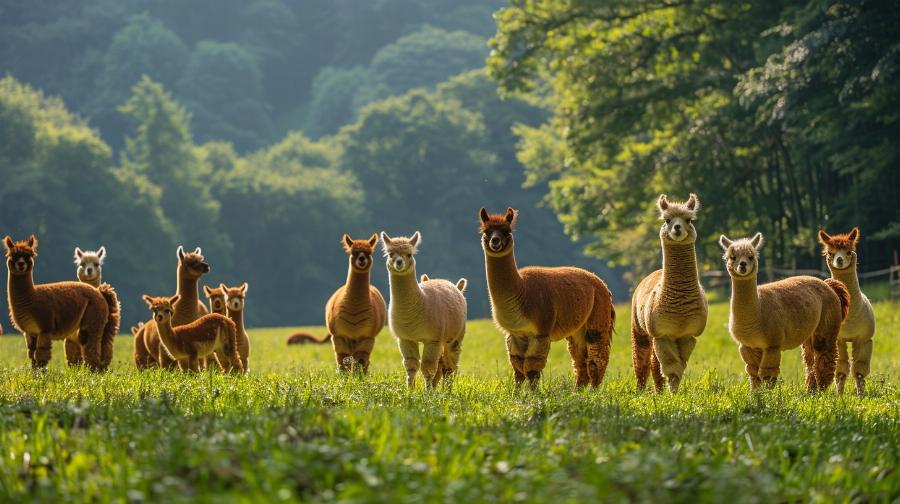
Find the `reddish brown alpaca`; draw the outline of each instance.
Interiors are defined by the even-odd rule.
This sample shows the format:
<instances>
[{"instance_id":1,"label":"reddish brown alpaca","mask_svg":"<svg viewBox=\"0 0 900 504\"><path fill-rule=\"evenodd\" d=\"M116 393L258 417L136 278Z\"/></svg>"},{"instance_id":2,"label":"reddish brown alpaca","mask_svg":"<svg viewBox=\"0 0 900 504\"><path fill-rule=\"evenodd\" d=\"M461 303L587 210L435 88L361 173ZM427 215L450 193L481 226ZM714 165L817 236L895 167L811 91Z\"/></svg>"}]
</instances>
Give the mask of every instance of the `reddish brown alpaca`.
<instances>
[{"instance_id":1,"label":"reddish brown alpaca","mask_svg":"<svg viewBox=\"0 0 900 504\"><path fill-rule=\"evenodd\" d=\"M244 325L244 309L248 287L247 281L240 286L231 288L221 283L218 290L225 293L227 315L230 320L235 323L237 330L237 350L242 363L242 368L244 372L249 372L249 359L251 347L249 338Z\"/></svg>"},{"instance_id":2,"label":"reddish brown alpaca","mask_svg":"<svg viewBox=\"0 0 900 504\"><path fill-rule=\"evenodd\" d=\"M179 300L174 307L175 311L172 320L173 325L177 327L191 322L208 313L206 306L199 300L198 285L201 276L209 272L210 268L202 255L199 246L193 253L185 253L180 245L177 251L178 262L177 275L177 293ZM159 333L154 322L151 320L144 324L139 338L144 342L145 349L156 361L156 365L168 369L173 369L178 365L160 345ZM138 362L139 356L143 354L135 347L135 361L140 369L142 367Z\"/></svg>"},{"instance_id":3,"label":"reddish brown alpaca","mask_svg":"<svg viewBox=\"0 0 900 504\"><path fill-rule=\"evenodd\" d=\"M191 323L176 327L172 324L175 304L179 301L179 296L167 297L152 297L144 294L143 298L153 313L153 318L159 333L161 345L171 358L182 364L182 370L195 372L200 370L200 360L211 357L218 361L220 368L224 371L242 371L242 364L236 348L236 326L230 319L220 314L208 314Z\"/></svg>"},{"instance_id":4,"label":"reddish brown alpaca","mask_svg":"<svg viewBox=\"0 0 900 504\"><path fill-rule=\"evenodd\" d=\"M322 338L318 338L308 333L300 332L292 334L286 338L286 345L294 345L310 343L311 344L323 344L331 342L332 338L330 334Z\"/></svg>"},{"instance_id":5,"label":"reddish brown alpaca","mask_svg":"<svg viewBox=\"0 0 900 504\"><path fill-rule=\"evenodd\" d=\"M81 344L85 363L93 370L102 371L108 368L112 355L112 342L119 329L118 301L112 288L105 284L98 289L79 282L61 282L38 285L33 284L33 272L38 242L33 234L25 241L15 242L8 236L4 239L9 273L8 280L8 300L11 318L16 329L24 334L30 360L34 368L45 368L51 357L51 340L76 339Z\"/></svg>"},{"instance_id":6,"label":"reddish brown alpaca","mask_svg":"<svg viewBox=\"0 0 900 504\"><path fill-rule=\"evenodd\" d=\"M341 371L347 372L353 369L364 374L368 369L370 355L374 346L375 338L384 327L386 316L386 305L383 297L377 288L370 284L370 274L373 263L372 256L378 241L378 235L374 234L367 240L353 240L345 233L342 242L345 251L349 256L348 276L345 285L339 287L326 304L325 311L326 324L334 348L336 361Z\"/></svg>"},{"instance_id":7,"label":"reddish brown alpaca","mask_svg":"<svg viewBox=\"0 0 900 504\"><path fill-rule=\"evenodd\" d=\"M515 261L513 233L517 217L517 211L510 207L505 214L490 214L483 207L479 212L488 286L494 321L506 335L507 349L518 387L527 376L532 387L536 386L546 363L551 342L566 339L576 375L576 386L580 387L590 384L596 388L602 381L608 364L615 314L610 291L599 277L582 269L570 267L529 267L518 269Z\"/></svg>"},{"instance_id":8,"label":"reddish brown alpaca","mask_svg":"<svg viewBox=\"0 0 900 504\"><path fill-rule=\"evenodd\" d=\"M210 304L209 308L211 313L217 313L226 315L227 311L225 303L225 299L226 293L220 288L212 288L206 285L203 286L204 293Z\"/></svg>"}]
</instances>

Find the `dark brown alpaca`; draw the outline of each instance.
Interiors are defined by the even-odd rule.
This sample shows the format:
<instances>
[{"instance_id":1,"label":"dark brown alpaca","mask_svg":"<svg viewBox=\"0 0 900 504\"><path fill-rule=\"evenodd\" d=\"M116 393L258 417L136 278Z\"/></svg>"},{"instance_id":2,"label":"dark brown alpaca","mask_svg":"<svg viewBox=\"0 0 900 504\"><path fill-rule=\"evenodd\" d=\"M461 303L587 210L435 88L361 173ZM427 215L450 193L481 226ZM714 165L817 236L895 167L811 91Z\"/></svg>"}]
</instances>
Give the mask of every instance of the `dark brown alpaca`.
<instances>
[{"instance_id":1,"label":"dark brown alpaca","mask_svg":"<svg viewBox=\"0 0 900 504\"><path fill-rule=\"evenodd\" d=\"M296 332L286 338L286 345L294 345L310 343L311 344L323 344L331 342L332 338L330 334L322 338L319 338L308 333L300 332Z\"/></svg>"},{"instance_id":2,"label":"dark brown alpaca","mask_svg":"<svg viewBox=\"0 0 900 504\"><path fill-rule=\"evenodd\" d=\"M375 338L384 327L386 316L386 305L383 297L377 288L370 284L370 274L373 263L372 257L378 240L378 234L373 234L368 240L353 240L345 233L342 239L343 248L349 257L348 275L345 284L336 290L326 304L325 311L325 320L328 331L331 336L337 364L342 371L349 371L353 369L365 374L368 368L370 355L374 346Z\"/></svg>"},{"instance_id":3,"label":"dark brown alpaca","mask_svg":"<svg viewBox=\"0 0 900 504\"><path fill-rule=\"evenodd\" d=\"M515 262L513 233L517 217L517 211L509 207L505 214L490 214L482 207L479 212L488 286L494 322L506 335L507 349L518 387L527 377L532 387L536 386L546 364L551 342L566 339L576 375L576 386L580 387L590 384L596 388L602 382L608 363L615 318L615 313L610 291L600 278L585 270L572 267L528 267L519 269Z\"/></svg>"},{"instance_id":4,"label":"dark brown alpaca","mask_svg":"<svg viewBox=\"0 0 900 504\"><path fill-rule=\"evenodd\" d=\"M76 339L82 347L85 362L91 370L100 371L107 369L111 360L112 341L119 329L118 301L113 290L107 284L98 289L79 282L61 282L38 285L33 284L33 272L38 242L33 234L25 241L15 242L8 236L4 239L9 273L8 282L8 299L11 318L16 329L24 334L32 367L45 368L51 357L51 340Z\"/></svg>"},{"instance_id":5,"label":"dark brown alpaca","mask_svg":"<svg viewBox=\"0 0 900 504\"><path fill-rule=\"evenodd\" d=\"M185 253L183 247L179 246L177 252L178 261L177 276L177 294L179 298L178 302L174 305L173 326L180 326L191 322L208 313L206 306L199 300L198 285L200 277L211 270L202 255L199 246L193 253ZM143 326L140 337L144 342L147 351L156 358L157 366L172 370L178 365L160 345L159 333L154 322L150 320ZM135 361L137 365L138 352L135 352Z\"/></svg>"}]
</instances>

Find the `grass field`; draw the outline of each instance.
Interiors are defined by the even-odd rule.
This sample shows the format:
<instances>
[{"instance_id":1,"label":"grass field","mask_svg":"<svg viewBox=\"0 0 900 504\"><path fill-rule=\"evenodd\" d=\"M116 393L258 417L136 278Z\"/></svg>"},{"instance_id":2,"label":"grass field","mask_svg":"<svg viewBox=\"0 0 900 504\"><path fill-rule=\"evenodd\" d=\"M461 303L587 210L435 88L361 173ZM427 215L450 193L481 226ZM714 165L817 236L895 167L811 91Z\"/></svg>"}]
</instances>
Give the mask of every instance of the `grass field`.
<instances>
[{"instance_id":1,"label":"grass field","mask_svg":"<svg viewBox=\"0 0 900 504\"><path fill-rule=\"evenodd\" d=\"M398 350L387 332L380 335L368 379L336 375L330 346L283 346L287 329L254 329L250 376L234 377L210 373L193 376L159 371L137 373L130 361L131 337L119 337L114 371L100 375L63 368L61 345L57 342L49 372L34 374L27 366L22 337L0 337L0 501L241 501L450 502L469 501L558 502L617 501L690 502L705 501L760 502L816 501L895 502L900 498L900 343L900 304L877 303L878 328L868 397L807 394L803 388L799 353L791 350L782 361L782 385L753 395L748 390L736 348L727 333L727 305L715 304L678 396L636 393L631 368L627 306L620 307L611 363L602 388L575 392L564 343L555 343L541 391L515 393L502 338L489 321L471 321L463 349L461 375L451 391L406 390Z\"/></svg>"}]
</instances>

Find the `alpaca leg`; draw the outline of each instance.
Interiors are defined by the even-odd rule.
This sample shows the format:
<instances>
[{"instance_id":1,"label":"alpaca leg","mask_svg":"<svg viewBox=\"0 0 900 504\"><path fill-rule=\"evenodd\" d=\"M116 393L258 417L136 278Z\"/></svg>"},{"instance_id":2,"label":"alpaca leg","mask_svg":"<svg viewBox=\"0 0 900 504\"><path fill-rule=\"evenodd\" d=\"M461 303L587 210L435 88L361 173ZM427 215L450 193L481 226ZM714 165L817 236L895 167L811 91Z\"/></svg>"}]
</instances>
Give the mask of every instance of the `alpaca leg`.
<instances>
[{"instance_id":1,"label":"alpaca leg","mask_svg":"<svg viewBox=\"0 0 900 504\"><path fill-rule=\"evenodd\" d=\"M739 348L739 352L742 359L745 363L745 371L749 376L751 389L755 389L759 387L760 383L759 373L759 369L762 358L762 350L756 349L741 345Z\"/></svg>"},{"instance_id":2,"label":"alpaca leg","mask_svg":"<svg viewBox=\"0 0 900 504\"><path fill-rule=\"evenodd\" d=\"M366 375L367 373L370 361L370 355L374 347L375 337L358 340L353 350L353 356L354 365L353 370L361 375Z\"/></svg>"},{"instance_id":3,"label":"alpaca leg","mask_svg":"<svg viewBox=\"0 0 900 504\"><path fill-rule=\"evenodd\" d=\"M777 347L770 347L763 350L759 368L759 378L769 387L773 387L777 382L780 372L781 350Z\"/></svg>"},{"instance_id":4,"label":"alpaca leg","mask_svg":"<svg viewBox=\"0 0 900 504\"><path fill-rule=\"evenodd\" d=\"M587 345L587 357L588 363L587 367L590 380L592 387L598 387L602 382L608 365L611 342L611 333L588 329L585 334L585 338Z\"/></svg>"},{"instance_id":5,"label":"alpaca leg","mask_svg":"<svg viewBox=\"0 0 900 504\"><path fill-rule=\"evenodd\" d=\"M29 334L24 334L28 356L32 364L32 367L37 367L35 360L35 355L37 347L38 334L34 333Z\"/></svg>"},{"instance_id":6,"label":"alpaca leg","mask_svg":"<svg viewBox=\"0 0 900 504\"><path fill-rule=\"evenodd\" d=\"M589 382L587 366L587 347L581 339L574 336L567 337L567 346L571 357L576 379L576 388L580 388L586 386Z\"/></svg>"},{"instance_id":7,"label":"alpaca leg","mask_svg":"<svg viewBox=\"0 0 900 504\"><path fill-rule=\"evenodd\" d=\"M851 368L851 372L855 379L856 385L857 395L861 397L865 394L865 382L866 378L870 372L870 365L873 348L873 341L871 339L861 342L854 342L852 347L853 359Z\"/></svg>"},{"instance_id":8,"label":"alpaca leg","mask_svg":"<svg viewBox=\"0 0 900 504\"><path fill-rule=\"evenodd\" d=\"M652 346L651 339L647 333L640 328L633 316L631 329L632 335L632 360L633 368L637 382L637 390L645 390L647 380L651 370L651 356L654 352Z\"/></svg>"},{"instance_id":9,"label":"alpaca leg","mask_svg":"<svg viewBox=\"0 0 900 504\"><path fill-rule=\"evenodd\" d=\"M38 368L45 368L48 364L51 358L51 340L49 335L41 333L37 335L36 342L36 347L34 352L33 367Z\"/></svg>"},{"instance_id":10,"label":"alpaca leg","mask_svg":"<svg viewBox=\"0 0 900 504\"><path fill-rule=\"evenodd\" d=\"M850 372L850 360L847 349L847 342L840 340L837 343L838 356L835 373L835 380L836 392L839 394L843 394L845 382Z\"/></svg>"},{"instance_id":11,"label":"alpaca leg","mask_svg":"<svg viewBox=\"0 0 900 504\"><path fill-rule=\"evenodd\" d=\"M676 340L678 346L679 354L682 364L682 366L686 369L689 359L696 345L697 341L696 337L687 337Z\"/></svg>"},{"instance_id":12,"label":"alpaca leg","mask_svg":"<svg viewBox=\"0 0 900 504\"><path fill-rule=\"evenodd\" d=\"M437 372L438 364L442 351L442 342L424 342L421 360L421 370L427 386L432 389L436 386L440 376Z\"/></svg>"},{"instance_id":13,"label":"alpaca leg","mask_svg":"<svg viewBox=\"0 0 900 504\"><path fill-rule=\"evenodd\" d=\"M814 335L813 349L815 353L816 375L819 390L824 392L834 380L835 368L838 354L837 345L837 337L839 330L839 326L834 330L832 335L821 337L818 335Z\"/></svg>"},{"instance_id":14,"label":"alpaca leg","mask_svg":"<svg viewBox=\"0 0 900 504\"><path fill-rule=\"evenodd\" d=\"M684 370L677 343L673 340L666 338L654 338L653 343L654 352L660 364L662 373L666 378L670 392L673 393L677 392Z\"/></svg>"},{"instance_id":15,"label":"alpaca leg","mask_svg":"<svg viewBox=\"0 0 900 504\"><path fill-rule=\"evenodd\" d=\"M441 362L442 368L442 373L445 387L449 388L452 386L453 380L458 368L461 353L462 335L460 338L444 345Z\"/></svg>"},{"instance_id":16,"label":"alpaca leg","mask_svg":"<svg viewBox=\"0 0 900 504\"><path fill-rule=\"evenodd\" d=\"M333 335L332 340L332 344L334 349L336 361L340 371L345 372L349 372L352 368L353 361L352 358L351 343L349 339L341 336Z\"/></svg>"},{"instance_id":17,"label":"alpaca leg","mask_svg":"<svg viewBox=\"0 0 900 504\"><path fill-rule=\"evenodd\" d=\"M801 351L804 362L805 374L805 380L808 391L812 392L816 390L817 386L817 383L815 367L815 353L813 349L811 341L808 340L801 345Z\"/></svg>"},{"instance_id":18,"label":"alpaca leg","mask_svg":"<svg viewBox=\"0 0 900 504\"><path fill-rule=\"evenodd\" d=\"M662 373L660 364L655 352L651 345L650 369L656 392L661 394L664 390L665 384L665 379Z\"/></svg>"},{"instance_id":19,"label":"alpaca leg","mask_svg":"<svg viewBox=\"0 0 900 504\"><path fill-rule=\"evenodd\" d=\"M187 364L187 371L194 372L199 372L200 370L199 364L199 360L196 355L192 355L186 360Z\"/></svg>"},{"instance_id":20,"label":"alpaca leg","mask_svg":"<svg viewBox=\"0 0 900 504\"><path fill-rule=\"evenodd\" d=\"M524 365L525 374L529 381L529 385L533 389L537 388L542 372L546 365L550 348L550 340L549 336L543 335L528 338L528 345L525 356Z\"/></svg>"},{"instance_id":21,"label":"alpaca leg","mask_svg":"<svg viewBox=\"0 0 900 504\"><path fill-rule=\"evenodd\" d=\"M402 357L407 376L407 385L412 390L415 386L415 377L420 365L420 352L418 342L409 340L398 339L398 344Z\"/></svg>"},{"instance_id":22,"label":"alpaca leg","mask_svg":"<svg viewBox=\"0 0 900 504\"><path fill-rule=\"evenodd\" d=\"M507 335L506 339L506 343L509 359L515 375L515 386L519 389L525 378L525 356L528 346L528 339L523 337Z\"/></svg>"},{"instance_id":23,"label":"alpaca leg","mask_svg":"<svg viewBox=\"0 0 900 504\"><path fill-rule=\"evenodd\" d=\"M68 339L64 340L64 349L66 361L70 367L73 366L81 365L84 361L81 344L75 341Z\"/></svg>"},{"instance_id":24,"label":"alpaca leg","mask_svg":"<svg viewBox=\"0 0 900 504\"><path fill-rule=\"evenodd\" d=\"M133 339L133 354L136 367L140 370L147 369L153 365L153 357L151 356L144 343L142 331L138 333Z\"/></svg>"},{"instance_id":25,"label":"alpaca leg","mask_svg":"<svg viewBox=\"0 0 900 504\"><path fill-rule=\"evenodd\" d=\"M82 329L79 334L79 338L82 343L84 361L91 371L101 371L105 370L105 366L102 361L101 354L103 326L102 325L97 329L90 332L86 329Z\"/></svg>"}]
</instances>

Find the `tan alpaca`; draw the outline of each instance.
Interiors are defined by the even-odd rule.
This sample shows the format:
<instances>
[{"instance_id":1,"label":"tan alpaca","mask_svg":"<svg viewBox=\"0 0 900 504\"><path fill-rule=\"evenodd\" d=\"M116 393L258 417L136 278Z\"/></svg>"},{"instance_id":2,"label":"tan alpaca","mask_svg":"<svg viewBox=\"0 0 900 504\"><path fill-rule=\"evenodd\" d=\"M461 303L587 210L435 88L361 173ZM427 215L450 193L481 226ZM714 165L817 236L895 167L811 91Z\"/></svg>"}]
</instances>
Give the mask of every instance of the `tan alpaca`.
<instances>
[{"instance_id":1,"label":"tan alpaca","mask_svg":"<svg viewBox=\"0 0 900 504\"><path fill-rule=\"evenodd\" d=\"M856 251L860 236L860 230L855 226L848 234L828 235L823 229L817 234L822 245L827 264L833 278L845 284L850 294L850 310L838 337L838 356L835 379L837 393L842 394L847 376L851 374L855 378L857 395L863 396L865 392L865 381L870 371L870 365L873 347L873 339L875 328L875 317L870 301L861 291L857 274L857 255ZM848 342L852 349L852 362L847 350Z\"/></svg>"},{"instance_id":2,"label":"tan alpaca","mask_svg":"<svg viewBox=\"0 0 900 504\"><path fill-rule=\"evenodd\" d=\"M176 293L179 297L179 301L174 307L175 311L172 321L175 327L189 323L206 314L208 310L203 303L199 300L198 285L200 277L210 271L210 266L206 263L199 247L192 253L186 253L180 245L177 250L178 263L177 272L177 289ZM142 326L141 337L148 352L156 357L157 366L172 370L179 364L171 359L169 355L160 345L160 337L154 322L150 320Z\"/></svg>"},{"instance_id":3,"label":"tan alpaca","mask_svg":"<svg viewBox=\"0 0 900 504\"><path fill-rule=\"evenodd\" d=\"M220 314L208 314L188 324L173 327L174 307L179 300L179 294L172 297L152 297L144 294L143 298L152 312L162 346L172 359L184 364L181 369L195 372L200 370L200 358L215 358L223 371L242 371L242 364L236 348L237 343L236 326L230 319Z\"/></svg>"},{"instance_id":4,"label":"tan alpaca","mask_svg":"<svg viewBox=\"0 0 900 504\"><path fill-rule=\"evenodd\" d=\"M336 290L326 303L325 310L325 320L335 354L336 360L340 370L346 372L352 369L363 374L367 373L376 337L384 327L386 308L384 298L376 287L370 284L370 275L373 263L372 257L378 240L377 234L373 234L368 240L354 240L344 233L342 240L343 248L350 258L346 283Z\"/></svg>"},{"instance_id":5,"label":"tan alpaca","mask_svg":"<svg viewBox=\"0 0 900 504\"><path fill-rule=\"evenodd\" d=\"M666 195L661 195L657 203L662 223L659 234L662 245L663 268L655 271L643 279L635 290L632 299L632 359L638 389L644 389L651 370L657 391L662 391L664 376L672 393L676 392L697 338L705 329L708 311L706 294L700 284L695 252L697 234L693 224L700 206L698 198L692 193L685 203L669 202Z\"/></svg>"},{"instance_id":6,"label":"tan alpaca","mask_svg":"<svg viewBox=\"0 0 900 504\"><path fill-rule=\"evenodd\" d=\"M106 256L105 247L101 246L97 251L82 251L79 247L75 248L74 258L77 269L76 274L79 281L100 289L102 284L102 269ZM81 345L76 341L67 338L64 342L64 347L66 360L70 366L82 364L84 360ZM112 359L113 341L109 339L101 350L102 359L108 366ZM119 311L118 302L116 299L117 311Z\"/></svg>"},{"instance_id":7,"label":"tan alpaca","mask_svg":"<svg viewBox=\"0 0 900 504\"><path fill-rule=\"evenodd\" d=\"M94 371L102 371L108 368L112 355L112 342L119 329L119 305L114 290L106 284L98 289L79 282L63 282L35 285L33 281L33 273L38 244L36 237L32 234L27 241L14 242L8 235L4 240L9 273L8 280L8 299L10 314L14 327L24 334L30 360L34 368L45 368L51 357L51 340L74 339L80 344L85 364Z\"/></svg>"},{"instance_id":8,"label":"tan alpaca","mask_svg":"<svg viewBox=\"0 0 900 504\"><path fill-rule=\"evenodd\" d=\"M518 269L515 258L513 233L517 217L517 211L509 207L505 214L490 214L482 207L479 213L488 287L495 324L505 334L509 358L515 374L515 381L518 388L527 376L532 387L536 387L546 364L551 342L566 339L576 376L576 387L582 387L589 383L596 388L602 382L608 362L615 319L615 312L610 291L599 277L583 269L571 267L529 267Z\"/></svg>"},{"instance_id":9,"label":"tan alpaca","mask_svg":"<svg viewBox=\"0 0 900 504\"><path fill-rule=\"evenodd\" d=\"M235 324L237 331L237 350L242 364L242 368L245 373L249 371L250 341L244 325L244 309L248 285L245 281L240 287L227 287L221 283L218 290L226 294L227 317Z\"/></svg>"},{"instance_id":10,"label":"tan alpaca","mask_svg":"<svg viewBox=\"0 0 900 504\"><path fill-rule=\"evenodd\" d=\"M419 283L416 278L416 263L415 258L422 235L417 231L411 238L401 237L391 238L385 232L381 233L390 281L389 327L398 341L407 375L407 386L414 388L416 374L420 367L427 386L435 388L443 377L446 386L451 384L453 374L457 371L465 329L467 310L466 300L463 294L467 280L461 279L455 284L443 279L432 279ZM420 358L420 342L423 346Z\"/></svg>"},{"instance_id":11,"label":"tan alpaca","mask_svg":"<svg viewBox=\"0 0 900 504\"><path fill-rule=\"evenodd\" d=\"M211 313L227 314L226 301L225 302L226 293L220 288L212 288L204 284L203 290L206 297L209 301L210 305L209 309Z\"/></svg>"},{"instance_id":12,"label":"tan alpaca","mask_svg":"<svg viewBox=\"0 0 900 504\"><path fill-rule=\"evenodd\" d=\"M849 308L850 296L844 284L833 279L823 280L807 276L799 276L757 286L759 251L763 243L762 233L757 233L752 239L744 238L733 241L722 235L718 241L725 252L724 259L732 284L731 305L729 327L732 337L739 345L739 352L746 365L751 388L757 388L762 382L774 386L780 372L781 351L802 346L808 390L825 390L833 380L837 349L837 338Z\"/></svg>"},{"instance_id":13,"label":"tan alpaca","mask_svg":"<svg viewBox=\"0 0 900 504\"><path fill-rule=\"evenodd\" d=\"M302 332L295 332L287 337L285 341L287 345L301 345L309 343L310 344L321 344L330 343L333 337L329 334L322 338L319 338L308 333Z\"/></svg>"}]
</instances>

